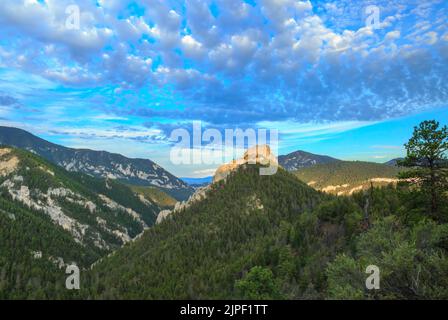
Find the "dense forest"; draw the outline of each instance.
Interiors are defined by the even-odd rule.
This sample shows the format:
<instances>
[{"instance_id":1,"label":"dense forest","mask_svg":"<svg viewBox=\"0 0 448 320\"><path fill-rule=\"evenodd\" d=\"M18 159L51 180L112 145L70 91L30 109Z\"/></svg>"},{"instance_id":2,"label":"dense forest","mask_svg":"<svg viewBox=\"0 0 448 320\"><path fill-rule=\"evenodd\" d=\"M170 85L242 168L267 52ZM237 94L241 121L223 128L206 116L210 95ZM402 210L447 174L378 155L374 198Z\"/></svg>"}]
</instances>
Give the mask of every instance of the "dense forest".
<instances>
[{"instance_id":1,"label":"dense forest","mask_svg":"<svg viewBox=\"0 0 448 320\"><path fill-rule=\"evenodd\" d=\"M416 209L407 206L407 186L376 188L348 197L329 196L316 191L297 180L293 175L281 169L275 176L260 176L256 167L246 167L231 175L227 181L214 185L207 198L149 230L140 241L130 244L95 267L90 276L92 286L85 291L86 297L94 298L196 299L245 298L251 299L368 298L448 298L447 260L448 225L437 222L422 214L410 214ZM381 269L381 290L370 291L365 289L366 265L375 264Z\"/></svg>"},{"instance_id":2,"label":"dense forest","mask_svg":"<svg viewBox=\"0 0 448 320\"><path fill-rule=\"evenodd\" d=\"M86 268L94 261L100 258L105 253L92 247L83 246L75 241L62 227L56 226L46 214L36 211L29 210L26 206L0 198L0 299L30 299L67 298L77 296L76 292L65 290L65 268L59 268L59 263L70 263L75 262L81 268Z\"/></svg>"},{"instance_id":3,"label":"dense forest","mask_svg":"<svg viewBox=\"0 0 448 320\"><path fill-rule=\"evenodd\" d=\"M321 189L329 186L348 185L348 187L353 187L365 183L368 179L377 178L397 178L398 173L404 169L402 168L383 164L359 161L337 161L329 163L321 164L305 168L301 168L293 173L301 180L313 186L313 187Z\"/></svg>"},{"instance_id":4,"label":"dense forest","mask_svg":"<svg viewBox=\"0 0 448 320\"><path fill-rule=\"evenodd\" d=\"M448 299L448 233L447 170L448 130L434 121L425 121L415 128L413 135L406 147L407 156L400 166L411 168L402 172L403 180L398 184L380 188L372 187L349 196L332 196L316 191L298 180L295 176L281 169L274 176L260 176L257 167L242 166L226 180L212 185L205 200L195 203L184 211L178 212L144 234L140 241L130 244L96 266L89 275L89 284L83 292L85 298L204 299L238 298L257 299ZM379 269L381 282L378 289L367 288L366 280L370 266Z\"/></svg>"},{"instance_id":5,"label":"dense forest","mask_svg":"<svg viewBox=\"0 0 448 320\"><path fill-rule=\"evenodd\" d=\"M399 164L406 169L400 172L401 182L383 187L372 187L346 196L337 196L317 191L280 167L276 175L266 176L259 175L259 165L242 165L225 179L211 185L205 198L171 215L160 223L148 229L136 240L128 243L108 256L94 252L88 252L59 228L55 228L46 215L29 211L27 207L11 202L6 195L1 198L0 223L1 251L0 298L154 299L448 299L448 170L446 155L448 148L448 129L428 120L415 128L413 136L406 145L407 157ZM87 266L96 255L102 257L90 268L84 267L81 272L81 290L64 290L65 270L56 268L48 256L61 256L61 248L67 261L74 259ZM82 192L89 192L79 187L86 183L96 190L118 198L135 197L126 186L118 185L116 195L105 185L86 176L69 181ZM373 289L366 286L370 265L379 269L379 289ZM47 247L45 259L37 259L28 253ZM47 183L42 178L33 182L40 185ZM81 251L85 258L78 257Z\"/></svg>"},{"instance_id":6,"label":"dense forest","mask_svg":"<svg viewBox=\"0 0 448 320\"><path fill-rule=\"evenodd\" d=\"M131 189L122 184L112 180L99 179L82 174L69 172L29 152L9 147L0 147L0 298L36 298L71 297L78 294L65 289L65 266L73 263L83 270L87 270L94 262L120 247L124 242L112 230L125 230L132 238L143 232L142 223L133 218L126 210L133 210L150 227L155 221L156 215L160 209L157 205L148 201L143 203ZM118 205L109 207L99 196L105 196ZM60 223L56 223L55 219L60 219Z\"/></svg>"}]
</instances>

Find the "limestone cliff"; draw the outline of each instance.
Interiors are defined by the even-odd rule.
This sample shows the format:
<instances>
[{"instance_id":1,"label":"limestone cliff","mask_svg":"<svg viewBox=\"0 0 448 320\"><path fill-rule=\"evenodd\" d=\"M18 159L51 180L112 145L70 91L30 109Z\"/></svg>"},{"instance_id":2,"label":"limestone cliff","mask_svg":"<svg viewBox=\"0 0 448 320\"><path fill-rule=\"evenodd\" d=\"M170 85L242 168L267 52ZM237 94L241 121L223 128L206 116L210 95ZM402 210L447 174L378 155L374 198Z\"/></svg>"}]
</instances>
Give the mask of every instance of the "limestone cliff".
<instances>
[{"instance_id":1,"label":"limestone cliff","mask_svg":"<svg viewBox=\"0 0 448 320\"><path fill-rule=\"evenodd\" d=\"M278 165L277 159L271 152L271 148L267 145L257 145L250 148L246 151L241 159L233 160L231 163L222 165L217 169L213 178L213 183L214 183L226 178L231 172L235 170L240 166L244 164L259 164L274 165Z\"/></svg>"}]
</instances>

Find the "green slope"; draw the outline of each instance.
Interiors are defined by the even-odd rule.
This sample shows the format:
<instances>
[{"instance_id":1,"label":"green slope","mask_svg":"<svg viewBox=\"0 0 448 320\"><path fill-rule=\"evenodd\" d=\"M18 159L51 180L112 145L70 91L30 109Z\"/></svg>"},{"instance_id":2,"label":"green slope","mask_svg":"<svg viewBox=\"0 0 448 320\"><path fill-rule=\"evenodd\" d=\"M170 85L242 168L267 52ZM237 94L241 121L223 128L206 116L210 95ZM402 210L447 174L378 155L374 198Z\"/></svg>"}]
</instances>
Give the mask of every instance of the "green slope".
<instances>
[{"instance_id":1,"label":"green slope","mask_svg":"<svg viewBox=\"0 0 448 320\"><path fill-rule=\"evenodd\" d=\"M56 296L62 298L76 296L76 294L65 289L65 268L59 268L57 259L61 258L66 264L74 262L81 267L86 267L104 254L101 250L79 244L62 227L54 225L50 218L42 212L32 211L19 203L10 201L0 197L0 299L44 299ZM42 258L35 258L34 253L42 252Z\"/></svg>"},{"instance_id":2,"label":"green slope","mask_svg":"<svg viewBox=\"0 0 448 320\"><path fill-rule=\"evenodd\" d=\"M19 128L0 126L0 144L12 146L25 150L30 151L51 162L64 168L69 171L82 173L99 178L111 177L123 183L145 186L155 186L179 200L185 200L192 194L193 189L184 182L167 171L155 163L148 159L136 159L128 158L122 155L103 151L98 151L86 149L74 149L51 143Z\"/></svg>"},{"instance_id":3,"label":"green slope","mask_svg":"<svg viewBox=\"0 0 448 320\"><path fill-rule=\"evenodd\" d=\"M153 204L142 202L131 189L117 182L98 179L82 174L68 172L29 152L4 146L0 150L0 298L15 298L28 297L43 298L53 294L55 287L62 287L65 283L65 268L58 268L59 261L68 264L73 262L82 268L87 268L95 261L123 245L125 239L115 232L119 232L132 238L143 232L145 226L152 226L160 208Z\"/></svg>"},{"instance_id":4,"label":"green slope","mask_svg":"<svg viewBox=\"0 0 448 320\"><path fill-rule=\"evenodd\" d=\"M357 161L339 161L329 163L316 165L308 168L303 168L293 172L298 178L313 187L320 190L326 188L331 192L336 193L347 193L351 190L356 189L361 187L366 188L370 187L369 179L374 179L374 185L386 185L392 180L397 178L398 173L402 170L401 168L377 163Z\"/></svg>"},{"instance_id":5,"label":"green slope","mask_svg":"<svg viewBox=\"0 0 448 320\"><path fill-rule=\"evenodd\" d=\"M176 204L177 200L162 190L155 187L141 186L129 185L129 188L136 193L143 196L147 200L155 203L160 207L165 209L168 208L172 208Z\"/></svg>"},{"instance_id":6,"label":"green slope","mask_svg":"<svg viewBox=\"0 0 448 320\"><path fill-rule=\"evenodd\" d=\"M257 166L240 167L226 179L211 186L206 198L175 214L149 229L138 239L125 245L106 257L96 251L94 246L77 244L70 233L54 223L44 212L36 212L2 194L0 217L0 298L166 299L348 299L448 299L448 224L431 220L413 199L413 190L408 190L405 186L376 188L347 197L339 197L318 192L281 168L274 176L260 176ZM77 292L64 290L65 271L56 268L50 257L63 257L65 262L74 260L83 267L99 256L103 256L91 270L81 272L81 290ZM370 265L377 265L381 271L381 290L370 291L365 289L366 269ZM83 185L91 178L75 179L68 176L62 181L84 193L93 192ZM40 159L27 153L31 163L22 158L20 163L25 163L24 172L47 171L31 165ZM39 176L34 183L55 183L53 177L59 177L58 167L45 168L55 171L50 177ZM104 192L115 188L104 181L90 188ZM1 156L0 176L7 172L5 163L11 154ZM43 257L37 260L33 257L33 251L42 251ZM2 179L11 179L19 170L5 174ZM124 186L120 192L134 192Z\"/></svg>"},{"instance_id":7,"label":"green slope","mask_svg":"<svg viewBox=\"0 0 448 320\"><path fill-rule=\"evenodd\" d=\"M400 195L406 190L398 190L391 186L373 189L366 193L360 192L351 197L338 197L317 192L283 170L272 176L260 176L256 167L241 168L224 182L213 185L206 199L174 215L147 231L141 239L124 247L111 256L101 261L89 274L88 284L82 294L84 298L105 299L307 299L401 299L448 298L448 262L447 253L448 225L434 222L423 217L409 219L409 202ZM373 264L381 268L381 290L365 290L366 267Z\"/></svg>"},{"instance_id":8,"label":"green slope","mask_svg":"<svg viewBox=\"0 0 448 320\"><path fill-rule=\"evenodd\" d=\"M95 297L125 298L226 298L234 296L234 282L241 277L242 273L253 265L274 263L269 256L278 250L287 249L288 233L292 223L302 214L308 214L323 196L296 179L285 171L281 170L274 176L260 176L256 167L251 167L231 176L227 182L214 185L205 200L193 205L186 211L177 213L171 218L148 230L140 240L127 246L95 267L94 279L99 278L100 288L92 293Z\"/></svg>"}]
</instances>

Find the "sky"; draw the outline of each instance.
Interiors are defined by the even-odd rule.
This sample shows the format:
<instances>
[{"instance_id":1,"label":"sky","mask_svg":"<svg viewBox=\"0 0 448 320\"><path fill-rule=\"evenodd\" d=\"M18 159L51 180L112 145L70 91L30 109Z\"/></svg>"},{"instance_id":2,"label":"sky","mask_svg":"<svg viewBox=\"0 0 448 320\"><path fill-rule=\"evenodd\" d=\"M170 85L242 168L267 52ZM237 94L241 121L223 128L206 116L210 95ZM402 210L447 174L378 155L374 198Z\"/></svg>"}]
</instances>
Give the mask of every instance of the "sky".
<instances>
[{"instance_id":1,"label":"sky","mask_svg":"<svg viewBox=\"0 0 448 320\"><path fill-rule=\"evenodd\" d=\"M139 1L117 0L23 0L1 0L0 8L0 125L20 127L52 142L68 146L115 152L131 157L149 158L180 177L199 177L212 175L218 164L174 164L169 155L174 145L172 131L181 128L192 134L192 121L200 121L203 129L215 129L223 133L225 129L279 130L279 154L285 154L299 149L342 159L382 162L404 155L403 145L410 137L414 125L431 118L448 125L448 4L445 0L425 1L403 0L342 0L336 1L256 0L145 0Z\"/></svg>"}]
</instances>

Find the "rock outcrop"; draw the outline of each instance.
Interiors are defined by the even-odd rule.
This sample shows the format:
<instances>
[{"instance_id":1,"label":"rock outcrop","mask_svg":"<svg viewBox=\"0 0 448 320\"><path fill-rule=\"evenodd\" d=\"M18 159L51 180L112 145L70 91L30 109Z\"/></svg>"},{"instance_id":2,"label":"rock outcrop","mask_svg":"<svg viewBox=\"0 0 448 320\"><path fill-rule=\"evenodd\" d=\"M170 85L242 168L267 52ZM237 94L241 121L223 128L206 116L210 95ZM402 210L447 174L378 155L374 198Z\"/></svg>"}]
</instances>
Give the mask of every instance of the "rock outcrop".
<instances>
[{"instance_id":1,"label":"rock outcrop","mask_svg":"<svg viewBox=\"0 0 448 320\"><path fill-rule=\"evenodd\" d=\"M213 183L215 183L226 178L232 171L236 170L239 166L249 164L278 165L277 159L271 152L269 145L257 145L250 148L246 151L241 159L234 160L230 163L222 165L217 169L213 178ZM156 222L157 224L161 222L172 214L187 208L196 202L205 199L207 191L211 189L211 185L199 188L187 201L177 202L173 210L162 210L158 215Z\"/></svg>"},{"instance_id":2,"label":"rock outcrop","mask_svg":"<svg viewBox=\"0 0 448 320\"><path fill-rule=\"evenodd\" d=\"M213 184L221 180L226 178L231 172L235 170L240 166L246 164L255 164L274 165L278 165L277 159L271 152L271 148L267 145L257 145L250 148L246 151L241 159L233 160L231 163L222 165L217 169L213 178Z\"/></svg>"},{"instance_id":3,"label":"rock outcrop","mask_svg":"<svg viewBox=\"0 0 448 320\"><path fill-rule=\"evenodd\" d=\"M206 198L206 192L210 189L210 185L208 186L199 188L196 191L187 201L177 202L175 206L172 210L163 210L159 212L156 222L157 224L161 222L169 216L174 213L179 212L189 207L194 203L202 200Z\"/></svg>"},{"instance_id":4,"label":"rock outcrop","mask_svg":"<svg viewBox=\"0 0 448 320\"><path fill-rule=\"evenodd\" d=\"M1 148L0 151L0 177L2 176L6 176L13 172L17 169L19 163L19 159L15 156L7 156L10 155L12 151L10 148Z\"/></svg>"}]
</instances>

